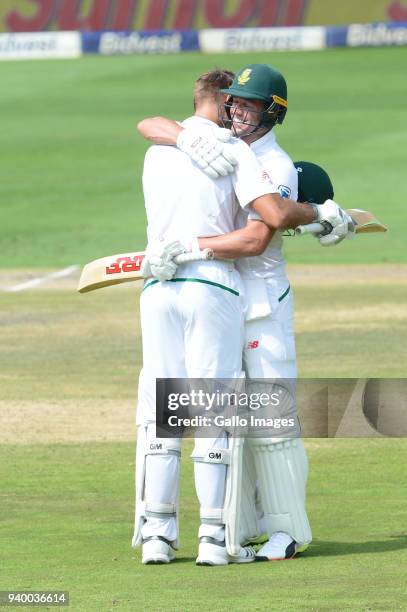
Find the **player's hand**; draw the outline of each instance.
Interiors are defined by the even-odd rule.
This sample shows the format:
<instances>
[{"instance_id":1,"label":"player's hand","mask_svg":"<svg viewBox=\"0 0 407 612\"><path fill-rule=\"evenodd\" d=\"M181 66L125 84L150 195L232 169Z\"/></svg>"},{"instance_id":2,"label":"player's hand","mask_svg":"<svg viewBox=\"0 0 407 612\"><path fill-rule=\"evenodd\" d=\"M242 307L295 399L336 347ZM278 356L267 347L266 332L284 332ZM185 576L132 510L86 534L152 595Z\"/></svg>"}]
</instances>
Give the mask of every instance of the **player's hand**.
<instances>
[{"instance_id":1,"label":"player's hand","mask_svg":"<svg viewBox=\"0 0 407 612\"><path fill-rule=\"evenodd\" d=\"M153 259L155 258L149 260L151 275L158 280L162 282L167 281L173 278L175 274L177 269L177 265L172 261L164 261L159 258Z\"/></svg>"},{"instance_id":2,"label":"player's hand","mask_svg":"<svg viewBox=\"0 0 407 612\"><path fill-rule=\"evenodd\" d=\"M173 261L165 262L161 259L153 256L149 257L146 255L143 260L140 270L144 278L149 278L153 277L160 281L165 281L170 280L174 276L177 269L177 265Z\"/></svg>"},{"instance_id":3,"label":"player's hand","mask_svg":"<svg viewBox=\"0 0 407 612\"><path fill-rule=\"evenodd\" d=\"M328 223L332 226L332 230L327 235L318 235L318 240L322 246L333 246L337 244L350 234L354 233L354 226L351 217L332 200L327 200L325 203L317 207L318 213L318 221Z\"/></svg>"},{"instance_id":4,"label":"player's hand","mask_svg":"<svg viewBox=\"0 0 407 612\"><path fill-rule=\"evenodd\" d=\"M165 281L170 280L174 276L177 269L177 264L172 260L179 254L186 252L185 246L179 240L167 241L156 241L148 245L145 256L140 269L144 277L153 277L160 281Z\"/></svg>"},{"instance_id":5,"label":"player's hand","mask_svg":"<svg viewBox=\"0 0 407 612\"><path fill-rule=\"evenodd\" d=\"M231 134L230 130L222 128L206 128L186 127L180 134L177 139L177 147L186 154L209 176L215 179L233 173L237 160L232 151L232 146L228 144Z\"/></svg>"}]
</instances>

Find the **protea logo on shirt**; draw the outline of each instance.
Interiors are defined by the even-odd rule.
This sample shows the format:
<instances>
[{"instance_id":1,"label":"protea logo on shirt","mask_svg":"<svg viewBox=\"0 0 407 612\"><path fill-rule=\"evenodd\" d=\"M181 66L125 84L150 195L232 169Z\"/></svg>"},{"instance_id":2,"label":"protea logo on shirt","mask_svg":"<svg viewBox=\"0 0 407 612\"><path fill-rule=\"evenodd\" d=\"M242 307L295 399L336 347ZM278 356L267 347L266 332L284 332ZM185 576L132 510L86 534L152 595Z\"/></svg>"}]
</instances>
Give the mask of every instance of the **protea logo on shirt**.
<instances>
[{"instance_id":1,"label":"protea logo on shirt","mask_svg":"<svg viewBox=\"0 0 407 612\"><path fill-rule=\"evenodd\" d=\"M242 86L246 84L250 79L250 74L251 76L252 69L246 68L248 69L243 70L243 72L239 76L237 80L238 80L238 84Z\"/></svg>"},{"instance_id":2,"label":"protea logo on shirt","mask_svg":"<svg viewBox=\"0 0 407 612\"><path fill-rule=\"evenodd\" d=\"M279 185L278 188L281 197L285 198L289 198L291 194L291 190L288 186L284 185Z\"/></svg>"}]
</instances>

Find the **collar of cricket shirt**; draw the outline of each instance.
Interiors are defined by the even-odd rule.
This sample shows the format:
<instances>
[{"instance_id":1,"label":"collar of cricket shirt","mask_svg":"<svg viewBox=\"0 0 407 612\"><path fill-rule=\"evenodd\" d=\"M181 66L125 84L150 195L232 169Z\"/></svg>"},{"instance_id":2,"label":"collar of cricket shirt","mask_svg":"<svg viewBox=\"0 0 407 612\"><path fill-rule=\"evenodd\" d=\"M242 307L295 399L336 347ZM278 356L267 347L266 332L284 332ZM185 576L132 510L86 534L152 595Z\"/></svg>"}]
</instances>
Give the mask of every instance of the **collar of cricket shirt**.
<instances>
[{"instance_id":1,"label":"collar of cricket shirt","mask_svg":"<svg viewBox=\"0 0 407 612\"><path fill-rule=\"evenodd\" d=\"M260 138L252 143L251 142L250 147L255 153L259 152L265 145L268 149L269 148L276 144L276 138L274 133L273 130L270 130Z\"/></svg>"},{"instance_id":2,"label":"collar of cricket shirt","mask_svg":"<svg viewBox=\"0 0 407 612\"><path fill-rule=\"evenodd\" d=\"M198 116L199 115L194 115L192 116L187 118L181 122L182 127L191 123L198 123L207 125L215 127L218 127L216 123L206 118Z\"/></svg>"}]
</instances>

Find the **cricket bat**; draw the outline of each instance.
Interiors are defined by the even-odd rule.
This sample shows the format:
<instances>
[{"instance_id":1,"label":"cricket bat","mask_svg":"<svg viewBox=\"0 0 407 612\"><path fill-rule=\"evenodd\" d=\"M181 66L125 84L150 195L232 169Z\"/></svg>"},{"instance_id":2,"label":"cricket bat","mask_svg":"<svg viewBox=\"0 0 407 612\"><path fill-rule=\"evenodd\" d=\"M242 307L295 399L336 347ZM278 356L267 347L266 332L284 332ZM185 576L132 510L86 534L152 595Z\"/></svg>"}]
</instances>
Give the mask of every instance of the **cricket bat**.
<instances>
[{"instance_id":1,"label":"cricket bat","mask_svg":"<svg viewBox=\"0 0 407 612\"><path fill-rule=\"evenodd\" d=\"M375 217L371 212L359 209L347 209L346 211L350 216L354 225L356 234L365 233L369 233L386 232L388 228L375 218ZM326 228L323 223L316 222L306 225L300 225L295 230L295 235L318 234L324 231Z\"/></svg>"},{"instance_id":2,"label":"cricket bat","mask_svg":"<svg viewBox=\"0 0 407 612\"><path fill-rule=\"evenodd\" d=\"M140 268L145 256L145 251L113 255L95 260L85 265L81 274L78 286L78 292L84 293L109 286L137 280L143 278ZM201 261L213 259L213 252L210 248L205 250L180 254L174 258L175 263L180 264L195 261Z\"/></svg>"}]
</instances>

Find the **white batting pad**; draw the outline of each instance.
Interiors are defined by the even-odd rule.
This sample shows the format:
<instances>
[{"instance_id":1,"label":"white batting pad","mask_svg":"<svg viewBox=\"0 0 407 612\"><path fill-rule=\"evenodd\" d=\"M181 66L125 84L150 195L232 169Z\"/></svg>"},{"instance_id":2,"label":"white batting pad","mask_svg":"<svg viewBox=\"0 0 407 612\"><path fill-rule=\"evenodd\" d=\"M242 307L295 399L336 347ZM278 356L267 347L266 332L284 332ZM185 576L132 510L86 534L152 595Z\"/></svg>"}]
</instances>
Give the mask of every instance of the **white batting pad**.
<instances>
[{"instance_id":1,"label":"white batting pad","mask_svg":"<svg viewBox=\"0 0 407 612\"><path fill-rule=\"evenodd\" d=\"M287 532L300 546L308 543L313 539L305 507L305 491L308 468L307 458L302 440L298 439L291 440L264 438L248 438L253 455L259 486L265 521L267 525L269 535L276 532Z\"/></svg>"},{"instance_id":2,"label":"white batting pad","mask_svg":"<svg viewBox=\"0 0 407 612\"><path fill-rule=\"evenodd\" d=\"M232 556L238 556L241 548L240 543L240 518L241 520L240 506L242 495L242 468L243 450L244 438L230 438L229 441L230 457L231 456L229 468L227 472L227 477L224 509L225 521L225 541L228 554Z\"/></svg>"},{"instance_id":3,"label":"white batting pad","mask_svg":"<svg viewBox=\"0 0 407 612\"><path fill-rule=\"evenodd\" d=\"M191 456L194 462L195 487L200 506L200 514L201 524L199 530L199 537L206 536L220 540L224 540L224 509L225 491L228 469L231 459L228 439L224 431L216 438L196 438L194 450Z\"/></svg>"},{"instance_id":4,"label":"white batting pad","mask_svg":"<svg viewBox=\"0 0 407 612\"><path fill-rule=\"evenodd\" d=\"M171 541L174 541L174 549L179 545L178 531L179 501L179 468L181 448L181 439L172 439L154 438L155 425L138 427L138 432L136 458L136 484L135 522L132 546L135 547L141 544L143 536L160 535Z\"/></svg>"},{"instance_id":5,"label":"white batting pad","mask_svg":"<svg viewBox=\"0 0 407 612\"><path fill-rule=\"evenodd\" d=\"M256 484L257 480L253 455L250 447L246 439L243 449L242 472L242 491L240 505L240 534L239 538L242 545L246 543L257 539L261 534L261 529L258 521L257 498L257 488Z\"/></svg>"}]
</instances>

